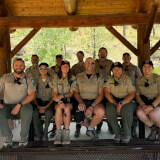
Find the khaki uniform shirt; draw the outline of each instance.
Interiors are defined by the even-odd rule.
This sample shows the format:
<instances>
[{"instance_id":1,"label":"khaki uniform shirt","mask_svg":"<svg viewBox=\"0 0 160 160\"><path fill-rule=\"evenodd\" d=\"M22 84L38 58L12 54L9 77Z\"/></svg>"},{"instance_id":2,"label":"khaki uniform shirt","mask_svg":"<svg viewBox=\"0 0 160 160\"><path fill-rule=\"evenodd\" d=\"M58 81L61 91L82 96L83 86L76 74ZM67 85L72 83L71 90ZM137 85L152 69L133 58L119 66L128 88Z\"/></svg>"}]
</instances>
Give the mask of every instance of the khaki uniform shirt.
<instances>
[{"instance_id":1,"label":"khaki uniform shirt","mask_svg":"<svg viewBox=\"0 0 160 160\"><path fill-rule=\"evenodd\" d=\"M1 79L0 80L0 92L3 92L4 94L4 102L7 104L16 104L20 102L26 97L28 96L28 92L36 91L35 83L34 80L32 80L30 76L28 76L24 73L22 77L21 77L19 81L21 84L14 83L15 78L13 73L11 73L3 75Z\"/></svg>"},{"instance_id":2,"label":"khaki uniform shirt","mask_svg":"<svg viewBox=\"0 0 160 160\"><path fill-rule=\"evenodd\" d=\"M26 69L25 73L26 71L27 76L31 76L35 81L37 81L40 75L39 71L39 67L33 68L32 66L30 67L27 69Z\"/></svg>"},{"instance_id":3,"label":"khaki uniform shirt","mask_svg":"<svg viewBox=\"0 0 160 160\"><path fill-rule=\"evenodd\" d=\"M70 80L68 82L68 78L66 77L65 79L61 78L61 79L57 76L59 75L55 75L54 78L52 85L52 88L56 88L57 89L57 93L60 95L61 94L66 94L70 92L70 90L73 90L73 84L76 78L75 76L72 76Z\"/></svg>"},{"instance_id":4,"label":"khaki uniform shirt","mask_svg":"<svg viewBox=\"0 0 160 160\"><path fill-rule=\"evenodd\" d=\"M46 80L44 82L40 76L38 80L36 83L37 87L36 98L39 98L44 101L50 101L50 100L52 97L52 91L51 84L53 80L51 76L47 76Z\"/></svg>"},{"instance_id":5,"label":"khaki uniform shirt","mask_svg":"<svg viewBox=\"0 0 160 160\"><path fill-rule=\"evenodd\" d=\"M97 74L96 73L92 74L90 78L88 78L85 72L83 72L81 73L76 76L77 77L77 81L78 82L74 83L74 91L77 90L78 90L82 99L93 100L91 99L96 99L96 97L97 97L99 93L99 89L102 88L103 88L104 82L101 76L97 76Z\"/></svg>"},{"instance_id":6,"label":"khaki uniform shirt","mask_svg":"<svg viewBox=\"0 0 160 160\"><path fill-rule=\"evenodd\" d=\"M141 95L143 95L149 98L150 99L156 98L158 94L158 93L160 90L160 76L156 74L152 73L148 81L149 86L147 87L145 87L145 82L147 82L147 78L146 80L145 76L140 77L136 79L136 93L137 93Z\"/></svg>"},{"instance_id":7,"label":"khaki uniform shirt","mask_svg":"<svg viewBox=\"0 0 160 160\"><path fill-rule=\"evenodd\" d=\"M56 64L55 66L52 66L48 71L48 73L53 77L54 77L56 73L57 75L60 69L60 66L59 68Z\"/></svg>"},{"instance_id":8,"label":"khaki uniform shirt","mask_svg":"<svg viewBox=\"0 0 160 160\"><path fill-rule=\"evenodd\" d=\"M134 86L135 84L136 78L140 77L141 75L142 77L142 74L139 68L139 67L136 66L130 63L129 66L127 66L123 65L123 69L124 73L130 77L133 82ZM125 71L126 68L127 71Z\"/></svg>"},{"instance_id":9,"label":"khaki uniform shirt","mask_svg":"<svg viewBox=\"0 0 160 160\"><path fill-rule=\"evenodd\" d=\"M110 89L110 95L111 93L114 97L119 98L124 98L130 93L128 92L135 91L135 89L132 83L131 82L130 76L129 78L127 75L123 74L122 75L120 79L118 79L114 77L113 76L109 78L107 82L104 84L104 88L106 88ZM115 79L118 83L118 84L116 87L115 84Z\"/></svg>"},{"instance_id":10,"label":"khaki uniform shirt","mask_svg":"<svg viewBox=\"0 0 160 160\"><path fill-rule=\"evenodd\" d=\"M111 74L111 66L113 62L111 60L107 59L104 61L99 61L98 58L95 62L95 71L96 73L100 73L100 74L104 80L104 81L108 79L108 76L112 75Z\"/></svg>"},{"instance_id":11,"label":"khaki uniform shirt","mask_svg":"<svg viewBox=\"0 0 160 160\"><path fill-rule=\"evenodd\" d=\"M74 65L73 64L71 71L72 75L76 76L76 75L85 71L84 63L82 66L78 63Z\"/></svg>"}]
</instances>

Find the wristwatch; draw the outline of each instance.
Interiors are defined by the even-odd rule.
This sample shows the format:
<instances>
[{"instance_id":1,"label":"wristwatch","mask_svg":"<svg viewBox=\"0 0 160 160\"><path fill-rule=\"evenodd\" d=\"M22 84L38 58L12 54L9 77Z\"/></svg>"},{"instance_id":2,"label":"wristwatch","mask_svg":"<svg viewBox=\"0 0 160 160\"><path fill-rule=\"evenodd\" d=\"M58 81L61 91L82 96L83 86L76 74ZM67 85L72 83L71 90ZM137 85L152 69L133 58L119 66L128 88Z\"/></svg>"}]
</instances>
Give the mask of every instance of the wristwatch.
<instances>
[{"instance_id":1,"label":"wristwatch","mask_svg":"<svg viewBox=\"0 0 160 160\"><path fill-rule=\"evenodd\" d=\"M96 107L92 105L91 108L94 109Z\"/></svg>"},{"instance_id":2,"label":"wristwatch","mask_svg":"<svg viewBox=\"0 0 160 160\"><path fill-rule=\"evenodd\" d=\"M123 105L122 101L121 100L119 103L122 107Z\"/></svg>"},{"instance_id":3,"label":"wristwatch","mask_svg":"<svg viewBox=\"0 0 160 160\"><path fill-rule=\"evenodd\" d=\"M157 107L153 104L150 105L154 108Z\"/></svg>"},{"instance_id":4,"label":"wristwatch","mask_svg":"<svg viewBox=\"0 0 160 160\"><path fill-rule=\"evenodd\" d=\"M19 106L22 107L22 103L21 102L17 103L21 105Z\"/></svg>"}]
</instances>

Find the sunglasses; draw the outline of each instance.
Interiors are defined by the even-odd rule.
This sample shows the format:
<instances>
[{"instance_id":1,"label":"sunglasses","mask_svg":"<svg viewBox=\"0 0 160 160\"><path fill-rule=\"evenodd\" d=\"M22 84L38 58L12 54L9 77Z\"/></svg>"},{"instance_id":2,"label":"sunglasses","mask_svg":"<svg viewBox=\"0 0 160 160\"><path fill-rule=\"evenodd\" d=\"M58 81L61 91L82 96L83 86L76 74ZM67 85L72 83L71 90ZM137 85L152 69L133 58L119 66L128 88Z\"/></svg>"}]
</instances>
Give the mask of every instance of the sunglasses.
<instances>
[{"instance_id":1,"label":"sunglasses","mask_svg":"<svg viewBox=\"0 0 160 160\"><path fill-rule=\"evenodd\" d=\"M89 64L94 65L95 65L95 62L84 62L89 65Z\"/></svg>"}]
</instances>

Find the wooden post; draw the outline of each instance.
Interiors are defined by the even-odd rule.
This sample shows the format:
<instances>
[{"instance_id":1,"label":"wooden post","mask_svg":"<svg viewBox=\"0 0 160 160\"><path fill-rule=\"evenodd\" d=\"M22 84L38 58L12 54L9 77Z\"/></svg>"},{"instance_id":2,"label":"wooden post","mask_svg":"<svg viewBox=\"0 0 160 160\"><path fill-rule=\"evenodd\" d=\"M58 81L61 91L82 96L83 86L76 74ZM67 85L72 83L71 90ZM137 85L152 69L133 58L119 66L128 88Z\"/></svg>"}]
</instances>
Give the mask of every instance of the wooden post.
<instances>
[{"instance_id":1,"label":"wooden post","mask_svg":"<svg viewBox=\"0 0 160 160\"><path fill-rule=\"evenodd\" d=\"M3 27L2 29L0 26L0 76L2 76L2 75L11 71L11 64L10 53L11 49L10 42L10 33L9 28ZM0 3L0 17L7 17L9 14L7 8L5 6L4 0L1 0Z\"/></svg>"},{"instance_id":2,"label":"wooden post","mask_svg":"<svg viewBox=\"0 0 160 160\"><path fill-rule=\"evenodd\" d=\"M0 33L3 33L1 34L0 34L0 38L2 42L0 48L0 76L2 76L2 75L11 71L11 64L10 53L11 49L10 44L10 38L9 29L0 29Z\"/></svg>"},{"instance_id":3,"label":"wooden post","mask_svg":"<svg viewBox=\"0 0 160 160\"><path fill-rule=\"evenodd\" d=\"M144 60L150 60L150 40L148 40L145 44L144 39L145 32L146 26L146 25L140 25L138 26L137 35L137 40L138 56L138 65L142 70L142 64Z\"/></svg>"}]
</instances>

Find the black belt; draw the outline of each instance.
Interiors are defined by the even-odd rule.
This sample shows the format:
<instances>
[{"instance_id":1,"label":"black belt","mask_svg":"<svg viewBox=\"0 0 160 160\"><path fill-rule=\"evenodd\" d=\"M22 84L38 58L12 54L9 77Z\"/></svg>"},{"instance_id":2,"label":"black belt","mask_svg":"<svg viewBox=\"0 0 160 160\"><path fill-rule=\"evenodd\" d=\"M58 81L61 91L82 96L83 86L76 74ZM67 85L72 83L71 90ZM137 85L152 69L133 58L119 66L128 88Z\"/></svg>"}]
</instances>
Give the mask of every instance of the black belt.
<instances>
[{"instance_id":1,"label":"black belt","mask_svg":"<svg viewBox=\"0 0 160 160\"><path fill-rule=\"evenodd\" d=\"M143 100L146 105L151 105L156 98L150 99L147 97L143 95L140 95L141 99Z\"/></svg>"}]
</instances>

